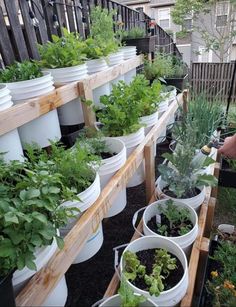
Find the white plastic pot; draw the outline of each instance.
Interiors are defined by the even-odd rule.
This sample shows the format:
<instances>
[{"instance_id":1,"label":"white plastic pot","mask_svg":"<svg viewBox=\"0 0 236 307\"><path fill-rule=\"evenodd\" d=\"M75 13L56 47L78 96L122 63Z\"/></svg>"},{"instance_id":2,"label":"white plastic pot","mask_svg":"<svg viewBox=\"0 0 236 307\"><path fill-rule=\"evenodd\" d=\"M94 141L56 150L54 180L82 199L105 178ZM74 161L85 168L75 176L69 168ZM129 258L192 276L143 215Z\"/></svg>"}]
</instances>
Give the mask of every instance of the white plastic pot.
<instances>
[{"instance_id":1,"label":"white plastic pot","mask_svg":"<svg viewBox=\"0 0 236 307\"><path fill-rule=\"evenodd\" d=\"M175 87L173 90L169 92L169 98L168 96L169 102L170 103L174 100L176 99L177 91L177 90Z\"/></svg>"},{"instance_id":2,"label":"white plastic pot","mask_svg":"<svg viewBox=\"0 0 236 307\"><path fill-rule=\"evenodd\" d=\"M57 285L47 298L42 305L46 307L49 306L64 306L66 302L68 292L65 277L64 275ZM18 270L14 272L12 282L13 280L14 291L15 297L22 290L28 281L36 272L25 267L24 269L20 271ZM56 240L54 239L53 243L49 246L42 248L38 249L35 253L36 259L34 260L38 271L44 266L45 266L55 252L57 248Z\"/></svg>"},{"instance_id":3,"label":"white plastic pot","mask_svg":"<svg viewBox=\"0 0 236 307\"><path fill-rule=\"evenodd\" d=\"M80 124L84 122L83 112L81 102L79 98L77 98L58 108L58 114L60 123L62 126L71 125L75 125ZM84 79L88 76L87 71L87 65L85 64L81 64L83 65L78 65L70 67L51 69L45 69L45 71L50 72L53 77L54 81L54 82L64 84L71 82L79 81Z\"/></svg>"},{"instance_id":4,"label":"white plastic pot","mask_svg":"<svg viewBox=\"0 0 236 307\"><path fill-rule=\"evenodd\" d=\"M156 182L156 191L158 195L164 198L172 199L175 201L179 201L184 203L191 207L197 211L205 199L206 191L205 187L202 188L200 193L197 195L191 198L179 199L171 197L163 193L163 188L167 185L161 178L161 176L159 176Z\"/></svg>"},{"instance_id":5,"label":"white plastic pot","mask_svg":"<svg viewBox=\"0 0 236 307\"><path fill-rule=\"evenodd\" d=\"M141 117L140 119L140 123L143 124L144 124L145 128L144 127L145 132L145 136L147 135L155 124L157 124L158 120L158 111L156 111L156 112L150 115Z\"/></svg>"},{"instance_id":6,"label":"white plastic pot","mask_svg":"<svg viewBox=\"0 0 236 307\"><path fill-rule=\"evenodd\" d=\"M130 84L132 82L136 75L136 68L133 69L124 74L124 81L127 83L125 84Z\"/></svg>"},{"instance_id":7,"label":"white plastic pot","mask_svg":"<svg viewBox=\"0 0 236 307\"><path fill-rule=\"evenodd\" d=\"M231 234L233 234L235 230L235 226L234 225L226 224L221 224L218 226L218 230L219 230L224 233Z\"/></svg>"},{"instance_id":8,"label":"white plastic pot","mask_svg":"<svg viewBox=\"0 0 236 307\"><path fill-rule=\"evenodd\" d=\"M132 58L136 56L137 50L136 46L126 46L124 47L123 47L119 50L123 51L124 56L124 60L126 60Z\"/></svg>"},{"instance_id":9,"label":"white plastic pot","mask_svg":"<svg viewBox=\"0 0 236 307\"><path fill-rule=\"evenodd\" d=\"M94 182L85 190L77 195L81 201L67 201L63 203L63 206L79 208L80 212L77 217L81 217L81 214L91 206L92 206L99 196L101 191L100 186L100 178L97 172ZM102 224L101 224L92 236L88 239L83 248L79 253L73 263L79 263L88 260L98 252L103 242ZM76 223L78 219L74 220L73 218L68 225L60 230L61 236L65 237Z\"/></svg>"},{"instance_id":10,"label":"white plastic pot","mask_svg":"<svg viewBox=\"0 0 236 307\"><path fill-rule=\"evenodd\" d=\"M99 307L120 307L121 305L121 299L119 294L117 294L108 298L103 302L100 305L99 303ZM156 306L157 307L157 303L156 305L152 300L148 299L144 302L139 304L139 307L152 307ZM138 294L134 294L137 295L138 297Z\"/></svg>"},{"instance_id":11,"label":"white plastic pot","mask_svg":"<svg viewBox=\"0 0 236 307\"><path fill-rule=\"evenodd\" d=\"M166 127L165 129L161 131L160 136L161 137L158 137L156 144L159 144L165 141L166 139Z\"/></svg>"},{"instance_id":12,"label":"white plastic pot","mask_svg":"<svg viewBox=\"0 0 236 307\"><path fill-rule=\"evenodd\" d=\"M121 63L122 61L123 63L124 57L124 52L121 50L118 51L109 55L108 58L108 65L111 66L117 65Z\"/></svg>"},{"instance_id":13,"label":"white plastic pot","mask_svg":"<svg viewBox=\"0 0 236 307\"><path fill-rule=\"evenodd\" d=\"M167 97L165 100L161 101L158 107L159 117L160 118L164 112L168 110L169 103L169 99Z\"/></svg>"},{"instance_id":14,"label":"white plastic pot","mask_svg":"<svg viewBox=\"0 0 236 307\"><path fill-rule=\"evenodd\" d=\"M126 251L130 251L135 253L139 251L158 248L165 249L169 252L177 257L181 263L183 267L184 273L181 279L178 284L177 284L172 288L166 291L161 292L161 293L158 297L149 295L149 292L140 289L135 286L127 280L128 284L134 292L143 295L148 298L155 302L159 306L176 306L182 299L186 293L188 285L188 270L187 259L185 254L178 244L168 239L163 237L151 236L146 236L131 242L125 249L122 255L120 264L121 274L126 277L122 274L125 266L125 262L123 256Z\"/></svg>"},{"instance_id":15,"label":"white plastic pot","mask_svg":"<svg viewBox=\"0 0 236 307\"><path fill-rule=\"evenodd\" d=\"M0 136L0 151L1 153L5 153L3 157L5 161L17 160L22 161L24 160L22 147L17 129L13 129L15 130L10 131L5 134ZM6 85L0 85L0 112L9 108L13 105L12 98L10 94L10 92Z\"/></svg>"},{"instance_id":16,"label":"white plastic pot","mask_svg":"<svg viewBox=\"0 0 236 307\"><path fill-rule=\"evenodd\" d=\"M105 140L106 144L110 150L111 153L115 153L117 154L109 158L105 159L102 160L102 163L98 171L100 178L101 185L101 189L103 189L114 174L125 164L126 160L126 148L124 143L120 140L119 139L106 137ZM120 213L125 207L127 202L126 193L126 189L122 189L118 194L114 201L112 202L112 206L109 210L106 217L111 217L116 215Z\"/></svg>"},{"instance_id":17,"label":"white plastic pot","mask_svg":"<svg viewBox=\"0 0 236 307\"><path fill-rule=\"evenodd\" d=\"M61 138L61 134L57 112L57 110L53 110L26 124L18 128L21 141L23 146L27 143L36 143L42 147L46 147L50 145L49 140L58 140ZM44 76L32 80L15 82L6 84L11 93L14 104L25 102L25 100L48 94L54 90L53 79L50 73L44 73Z\"/></svg>"},{"instance_id":18,"label":"white plastic pot","mask_svg":"<svg viewBox=\"0 0 236 307\"><path fill-rule=\"evenodd\" d=\"M142 141L145 137L144 132L144 128L142 127L136 132L128 135L116 137L114 137L124 142L127 152L127 158L130 156L133 151ZM127 185L127 187L133 187L138 185L142 183L143 182L145 177L144 172L144 165L142 162L141 164L133 176L130 180Z\"/></svg>"},{"instance_id":19,"label":"white plastic pot","mask_svg":"<svg viewBox=\"0 0 236 307\"><path fill-rule=\"evenodd\" d=\"M182 248L186 255L189 255L191 250L192 245L196 238L198 233L198 217L194 209L191 207L182 202L178 201L174 201L173 204L174 205L180 208L187 208L189 212L190 215L190 219L193 225L193 228L186 234L181 236L173 237L169 237L167 238L176 243ZM153 203L146 207L146 208L143 214L143 229L144 233L146 236L150 235L154 235L158 237L163 237L150 229L147 224L154 216L161 214L160 210L160 206L165 207L166 205L167 200L166 199L164 200L160 200Z\"/></svg>"},{"instance_id":20,"label":"white plastic pot","mask_svg":"<svg viewBox=\"0 0 236 307\"><path fill-rule=\"evenodd\" d=\"M98 72L103 71L109 68L107 62L106 63L105 59L94 59L96 60L91 60L87 61L88 74L90 75ZM104 107L104 105L100 103L100 97L104 95L109 95L110 93L110 85L111 84L107 83L93 90L93 101L96 107Z\"/></svg>"}]
</instances>

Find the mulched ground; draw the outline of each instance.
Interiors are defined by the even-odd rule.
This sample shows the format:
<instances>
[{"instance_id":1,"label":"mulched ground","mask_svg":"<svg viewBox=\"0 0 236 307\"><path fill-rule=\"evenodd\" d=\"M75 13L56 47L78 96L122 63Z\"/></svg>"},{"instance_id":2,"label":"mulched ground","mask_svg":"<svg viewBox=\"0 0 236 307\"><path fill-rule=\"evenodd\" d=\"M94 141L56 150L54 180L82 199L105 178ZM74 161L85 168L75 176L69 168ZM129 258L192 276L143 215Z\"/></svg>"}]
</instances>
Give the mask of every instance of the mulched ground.
<instances>
[{"instance_id":1,"label":"mulched ground","mask_svg":"<svg viewBox=\"0 0 236 307\"><path fill-rule=\"evenodd\" d=\"M66 278L69 292L66 307L89 307L94 303L102 298L114 273L114 268L113 264L114 260L114 256L113 247L129 242L134 233L132 225L132 218L134 213L140 208L146 205L145 185L143 184L136 187L127 189L127 207L117 216L103 220L104 241L103 245L99 252L91 259L83 263L75 265L72 265L66 274ZM161 163L163 159L160 157L164 150L158 150L158 155L156 159L156 164Z\"/></svg>"}]
</instances>

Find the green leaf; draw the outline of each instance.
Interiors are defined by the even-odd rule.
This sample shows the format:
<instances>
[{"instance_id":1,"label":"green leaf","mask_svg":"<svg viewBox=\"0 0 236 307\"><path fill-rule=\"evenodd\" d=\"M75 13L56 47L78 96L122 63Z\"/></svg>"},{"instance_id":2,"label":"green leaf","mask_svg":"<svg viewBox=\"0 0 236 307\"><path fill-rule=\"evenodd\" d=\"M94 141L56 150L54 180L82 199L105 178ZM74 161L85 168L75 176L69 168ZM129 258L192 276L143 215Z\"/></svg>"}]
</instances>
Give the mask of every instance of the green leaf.
<instances>
[{"instance_id":1,"label":"green leaf","mask_svg":"<svg viewBox=\"0 0 236 307\"><path fill-rule=\"evenodd\" d=\"M35 263L33 263L35 262L30 259L26 259L26 263L25 263L27 267L31 270L37 271L37 268Z\"/></svg>"},{"instance_id":2,"label":"green leaf","mask_svg":"<svg viewBox=\"0 0 236 307\"><path fill-rule=\"evenodd\" d=\"M58 248L61 249L64 247L64 242L63 238L62 238L58 236L56 236L56 240Z\"/></svg>"},{"instance_id":3,"label":"green leaf","mask_svg":"<svg viewBox=\"0 0 236 307\"><path fill-rule=\"evenodd\" d=\"M35 246L41 246L43 242L41 238L38 234L33 234L30 241L31 241L31 243Z\"/></svg>"},{"instance_id":4,"label":"green leaf","mask_svg":"<svg viewBox=\"0 0 236 307\"><path fill-rule=\"evenodd\" d=\"M37 219L39 221L44 224L47 224L48 222L48 221L46 216L38 212L33 212L32 214L33 218Z\"/></svg>"},{"instance_id":5,"label":"green leaf","mask_svg":"<svg viewBox=\"0 0 236 307\"><path fill-rule=\"evenodd\" d=\"M9 239L4 239L4 241L0 241L0 257L2 258L11 257L15 255L15 250L14 246Z\"/></svg>"},{"instance_id":6,"label":"green leaf","mask_svg":"<svg viewBox=\"0 0 236 307\"><path fill-rule=\"evenodd\" d=\"M10 223L19 224L19 220L15 213L11 212L9 212L4 215L4 219L6 223Z\"/></svg>"},{"instance_id":7,"label":"green leaf","mask_svg":"<svg viewBox=\"0 0 236 307\"><path fill-rule=\"evenodd\" d=\"M49 193L56 194L60 193L60 189L57 187L51 186L53 187L49 187Z\"/></svg>"},{"instance_id":8,"label":"green leaf","mask_svg":"<svg viewBox=\"0 0 236 307\"><path fill-rule=\"evenodd\" d=\"M40 191L41 190L37 189L31 188L33 189L29 189L27 192L27 196L26 194L27 199L31 199L36 198L40 196Z\"/></svg>"},{"instance_id":9,"label":"green leaf","mask_svg":"<svg viewBox=\"0 0 236 307\"><path fill-rule=\"evenodd\" d=\"M18 231L18 229L15 230L14 228L8 228L4 230L4 233L8 235L12 241L13 243L13 244L17 245L25 239L25 238L23 233Z\"/></svg>"}]
</instances>

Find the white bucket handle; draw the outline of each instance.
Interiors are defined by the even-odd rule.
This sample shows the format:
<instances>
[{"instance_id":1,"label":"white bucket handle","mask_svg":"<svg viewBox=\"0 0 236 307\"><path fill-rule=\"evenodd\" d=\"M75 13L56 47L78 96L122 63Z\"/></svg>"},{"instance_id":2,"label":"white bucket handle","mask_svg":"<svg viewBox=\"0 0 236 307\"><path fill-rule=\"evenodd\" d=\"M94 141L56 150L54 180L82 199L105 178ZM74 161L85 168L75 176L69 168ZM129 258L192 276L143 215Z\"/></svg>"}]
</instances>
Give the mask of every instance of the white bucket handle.
<instances>
[{"instance_id":1,"label":"white bucket handle","mask_svg":"<svg viewBox=\"0 0 236 307\"><path fill-rule=\"evenodd\" d=\"M118 268L119 266L119 250L124 247L128 246L129 243L125 243L127 244L124 244L114 247L113 250L115 254L114 257L114 267L115 271L117 274L117 275L121 281L121 278L120 273Z\"/></svg>"},{"instance_id":2,"label":"white bucket handle","mask_svg":"<svg viewBox=\"0 0 236 307\"><path fill-rule=\"evenodd\" d=\"M136 226L137 218L138 218L138 214L142 211L143 211L148 207L146 206L136 211L133 216L132 223L134 229L140 236L144 236L144 234L140 232Z\"/></svg>"},{"instance_id":3,"label":"white bucket handle","mask_svg":"<svg viewBox=\"0 0 236 307\"><path fill-rule=\"evenodd\" d=\"M173 152L174 152L174 149L171 147L178 142L177 141L173 139L170 143L169 145L169 149Z\"/></svg>"}]
</instances>

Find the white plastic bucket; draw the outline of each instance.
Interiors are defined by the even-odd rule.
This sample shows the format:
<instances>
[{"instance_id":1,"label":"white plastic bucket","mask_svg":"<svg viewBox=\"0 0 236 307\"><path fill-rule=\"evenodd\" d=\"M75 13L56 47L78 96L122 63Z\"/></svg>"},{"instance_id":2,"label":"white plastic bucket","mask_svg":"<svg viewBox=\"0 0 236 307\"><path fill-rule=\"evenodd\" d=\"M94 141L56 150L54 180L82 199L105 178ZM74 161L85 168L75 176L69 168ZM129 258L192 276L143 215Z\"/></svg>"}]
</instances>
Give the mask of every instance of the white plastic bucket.
<instances>
[{"instance_id":1,"label":"white plastic bucket","mask_svg":"<svg viewBox=\"0 0 236 307\"><path fill-rule=\"evenodd\" d=\"M122 50L118 50L120 51L113 53L108 56L108 64L109 66L113 66L121 63L122 61L123 63L124 57L124 52Z\"/></svg>"},{"instance_id":2,"label":"white plastic bucket","mask_svg":"<svg viewBox=\"0 0 236 307\"><path fill-rule=\"evenodd\" d=\"M101 185L101 189L103 189L109 181L114 174L125 164L126 160L126 148L124 143L120 140L119 139L106 137L105 140L106 144L110 150L111 153L115 153L117 154L109 158L105 159L102 160L102 163L98 171L100 178ZM126 189L122 189L118 194L115 199L112 203L112 206L109 210L106 216L107 217L111 217L116 215L120 213L125 207L127 202L126 193Z\"/></svg>"},{"instance_id":3,"label":"white plastic bucket","mask_svg":"<svg viewBox=\"0 0 236 307\"><path fill-rule=\"evenodd\" d=\"M133 285L131 282L127 281L128 284L134 292L143 295L148 298L155 302L159 306L176 306L182 299L186 293L188 285L188 270L187 259L185 254L181 248L174 242L168 239L163 237L151 236L146 236L133 241L125 248L125 249L122 255L120 264L121 272L122 273L124 269L125 263L123 255L126 251L130 251L135 253L139 251L158 248L165 249L169 252L177 257L181 263L184 269L184 273L181 279L178 284L177 284L172 288L166 291L161 292L161 293L158 297L149 295L149 292L140 289Z\"/></svg>"},{"instance_id":4,"label":"white plastic bucket","mask_svg":"<svg viewBox=\"0 0 236 307\"><path fill-rule=\"evenodd\" d=\"M144 124L145 128L144 127L145 132L145 136L147 135L155 124L157 124L158 120L158 111L156 111L156 112L150 115L141 117L140 119L140 123L143 124Z\"/></svg>"},{"instance_id":5,"label":"white plastic bucket","mask_svg":"<svg viewBox=\"0 0 236 307\"><path fill-rule=\"evenodd\" d=\"M58 113L60 124L65 126L68 125L75 125L79 124L84 123L84 119L82 107L81 102L79 98L77 98L58 108ZM54 82L64 84L71 82L83 80L84 79L88 76L87 71L87 65L85 64L81 64L83 65L80 65L69 67L53 69L46 69L44 70L50 72L53 77L54 81Z\"/></svg>"},{"instance_id":6,"label":"white plastic bucket","mask_svg":"<svg viewBox=\"0 0 236 307\"><path fill-rule=\"evenodd\" d=\"M171 197L170 197L162 192L163 188L167 185L166 184L161 178L161 176L159 176L156 182L156 191L158 195L165 198L172 199L175 201L179 201L184 203L191 207L197 211L203 202L205 198L206 192L205 185L201 190L201 192L197 195L191 198L179 199Z\"/></svg>"},{"instance_id":7,"label":"white plastic bucket","mask_svg":"<svg viewBox=\"0 0 236 307\"><path fill-rule=\"evenodd\" d=\"M61 139L61 134L57 112L57 110L53 110L26 124L18 128L21 141L23 146L27 143L36 143L42 147L46 147L50 145L49 139L55 141ZM53 82L52 79L53 79L50 73L44 73L43 77L38 78L26 81L22 81L18 82L8 83L7 86L10 89L14 104L16 104L24 102L28 99L48 94L54 90Z\"/></svg>"},{"instance_id":8,"label":"white plastic bucket","mask_svg":"<svg viewBox=\"0 0 236 307\"><path fill-rule=\"evenodd\" d=\"M78 255L73 262L73 264L77 264L86 261L94 256L100 249L102 245L104 240L103 233L102 223L100 223L97 229L89 238L86 242L82 249L79 253Z\"/></svg>"},{"instance_id":9,"label":"white plastic bucket","mask_svg":"<svg viewBox=\"0 0 236 307\"><path fill-rule=\"evenodd\" d=\"M100 194L100 178L97 172L94 182L84 191L78 194L81 201L68 201L61 204L64 206L71 207L75 207L79 209L80 213L79 212L76 220L74 219L69 222L68 225L60 229L60 233L64 238L66 236L75 224L82 213L90 207L96 201ZM102 223L98 228L92 236L88 239L83 248L79 253L73 263L77 263L85 261L92 257L100 248L103 242Z\"/></svg>"},{"instance_id":10,"label":"white plastic bucket","mask_svg":"<svg viewBox=\"0 0 236 307\"><path fill-rule=\"evenodd\" d=\"M137 50L136 46L124 46L126 47L122 47L120 50L123 52L124 56L124 60L126 60L132 58L136 56Z\"/></svg>"},{"instance_id":11,"label":"white plastic bucket","mask_svg":"<svg viewBox=\"0 0 236 307\"><path fill-rule=\"evenodd\" d=\"M167 97L165 100L161 101L159 105L158 104L158 109L159 115L161 118L161 116L164 112L168 110L169 103L169 99Z\"/></svg>"},{"instance_id":12,"label":"white plastic bucket","mask_svg":"<svg viewBox=\"0 0 236 307\"><path fill-rule=\"evenodd\" d=\"M173 237L168 237L168 240L169 239L176 243L182 248L186 255L189 255L191 250L192 245L196 238L198 233L198 217L194 209L191 207L182 202L178 201L174 201L173 204L179 208L187 208L189 212L191 223L192 221L193 227L187 234L181 236ZM167 200L166 199L164 200L160 200L153 203L147 206L143 214L143 229L144 233L146 236L150 235L154 235L158 237L163 237L150 229L147 224L151 219L152 218L158 214L158 215L161 213L159 208L161 208L159 206L165 207L166 205Z\"/></svg>"},{"instance_id":13,"label":"white plastic bucket","mask_svg":"<svg viewBox=\"0 0 236 307\"><path fill-rule=\"evenodd\" d=\"M226 224L221 224L218 226L218 230L219 230L224 233L231 234L233 234L235 230L235 226L234 225Z\"/></svg>"},{"instance_id":14,"label":"white plastic bucket","mask_svg":"<svg viewBox=\"0 0 236 307\"><path fill-rule=\"evenodd\" d=\"M130 156L133 151L142 141L145 137L144 132L144 128L142 127L136 132L128 135L116 137L115 138L119 139L124 142L127 152L127 158ZM127 187L132 187L136 186L140 184L144 181L145 176L144 175L144 165L142 162L141 164L133 176L130 180L127 185Z\"/></svg>"},{"instance_id":15,"label":"white plastic bucket","mask_svg":"<svg viewBox=\"0 0 236 307\"><path fill-rule=\"evenodd\" d=\"M105 301L98 305L100 307L120 307L121 305L121 299L119 294L117 294L115 295L110 297L105 300ZM147 299L148 300L139 304L139 307L159 307L152 301L153 300ZM134 294L137 295L138 297L138 294Z\"/></svg>"},{"instance_id":16,"label":"white plastic bucket","mask_svg":"<svg viewBox=\"0 0 236 307\"><path fill-rule=\"evenodd\" d=\"M136 68L133 69L124 74L124 79L126 83L126 84L130 84L133 80L136 75Z\"/></svg>"},{"instance_id":17,"label":"white plastic bucket","mask_svg":"<svg viewBox=\"0 0 236 307\"><path fill-rule=\"evenodd\" d=\"M3 157L5 161L17 160L22 161L24 160L22 147L17 129L13 129L15 130L10 131L5 134L0 136L0 151L1 153L5 153ZM6 85L0 85L0 111L6 110L6 109L10 108L13 104L12 100L11 99L10 92Z\"/></svg>"},{"instance_id":18,"label":"white plastic bucket","mask_svg":"<svg viewBox=\"0 0 236 307\"><path fill-rule=\"evenodd\" d=\"M67 298L67 292L68 294L66 282L64 275L57 285L44 302L42 306L64 306L66 302ZM25 267L24 269L20 271L18 270L14 272L12 281L13 283L15 297L22 290L27 282L36 272ZM55 252L57 248L56 240L54 239L52 245L38 249L35 253L36 259L34 260L38 271L44 266L45 266Z\"/></svg>"},{"instance_id":19,"label":"white plastic bucket","mask_svg":"<svg viewBox=\"0 0 236 307\"><path fill-rule=\"evenodd\" d=\"M119 76L110 82L110 91L112 91L112 85L114 85L112 84L117 85L119 81L125 81L124 75L120 75L122 76Z\"/></svg>"},{"instance_id":20,"label":"white plastic bucket","mask_svg":"<svg viewBox=\"0 0 236 307\"><path fill-rule=\"evenodd\" d=\"M176 99L177 91L177 89L175 88L169 92L169 98L168 96L169 102L170 103L174 100Z\"/></svg>"},{"instance_id":21,"label":"white plastic bucket","mask_svg":"<svg viewBox=\"0 0 236 307\"><path fill-rule=\"evenodd\" d=\"M106 63L105 59L94 59L96 60L91 60L87 61L88 74L90 75L98 72L103 71L109 68L107 62ZM104 107L104 105L100 103L100 97L104 95L109 95L110 93L110 85L111 84L107 83L103 85L94 89L93 92L93 101L96 107Z\"/></svg>"}]
</instances>

